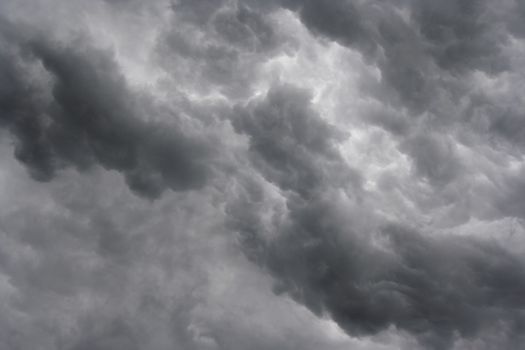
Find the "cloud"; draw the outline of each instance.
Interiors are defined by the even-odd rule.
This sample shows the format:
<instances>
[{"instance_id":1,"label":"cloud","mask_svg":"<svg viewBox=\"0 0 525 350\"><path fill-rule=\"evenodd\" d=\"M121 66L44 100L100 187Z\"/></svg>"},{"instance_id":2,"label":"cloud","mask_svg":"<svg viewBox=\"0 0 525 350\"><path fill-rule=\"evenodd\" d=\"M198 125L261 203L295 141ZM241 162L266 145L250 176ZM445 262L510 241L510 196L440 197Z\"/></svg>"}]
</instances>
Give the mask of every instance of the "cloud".
<instances>
[{"instance_id":1,"label":"cloud","mask_svg":"<svg viewBox=\"0 0 525 350\"><path fill-rule=\"evenodd\" d=\"M342 161L336 149L337 140L342 141L345 135L324 122L315 111L309 107L310 99L308 92L292 86L278 86L272 88L267 94L263 101L253 103L245 108L239 107L234 111L233 127L240 132L245 133L250 137L249 143L254 164L270 182L275 182L282 190L292 190L304 196L308 196L327 181L333 186L338 182L342 184L349 180L354 174L355 182L360 181L357 173L352 174L349 170L341 166Z\"/></svg>"},{"instance_id":2,"label":"cloud","mask_svg":"<svg viewBox=\"0 0 525 350\"><path fill-rule=\"evenodd\" d=\"M16 139L15 156L25 164L35 179L50 180L58 169L68 165L83 169L95 164L122 172L131 188L141 195L148 197L156 197L166 189L181 190L195 189L204 186L209 173L207 162L211 153L211 146L197 135L190 137L175 112L156 106L154 101L130 90L109 53L93 48L79 40L74 47L36 39L5 52L3 56L2 74L5 87L2 92L2 123L12 132ZM44 76L42 86L35 86L24 73L24 66L30 66L36 73ZM145 121L148 115L166 114L171 121L167 125Z\"/></svg>"},{"instance_id":3,"label":"cloud","mask_svg":"<svg viewBox=\"0 0 525 350\"><path fill-rule=\"evenodd\" d=\"M234 124L239 130L247 133L256 164L263 175L282 190L286 207L273 229L278 231L268 238L268 224L242 216L256 212L263 216L264 211L256 206L246 212L233 208L231 212L243 237L242 241L250 258L270 271L276 279L276 292L286 293L319 316L328 315L351 335L373 335L392 326L415 335L424 346L434 349L449 349L457 338L478 337L495 323L500 322L508 327L511 337L520 335L524 320L520 310L524 301L521 297L525 289L524 261L493 243L451 236L431 238L406 227L387 224L377 226L375 231L360 231L355 208L355 198L339 195L337 182L328 176L319 176L317 172L328 167L315 162L337 161L339 173L350 170L337 155L332 143L337 139L337 134L318 118L305 105L299 89L281 87L269 92L264 102L258 104L249 115L240 113ZM417 175L437 182L450 181L460 163L449 159L450 151L437 140L425 137L408 141L409 152L415 152ZM264 202L260 195L245 199L241 207L250 208L250 202ZM313 159L299 158L303 147L308 150ZM368 215L369 220L381 223L382 219ZM316 134L309 134L307 130L316 130ZM315 142L317 136L322 136L320 142ZM250 222L247 227L238 224ZM280 118L287 115L286 123ZM280 101L285 96L286 104Z\"/></svg>"},{"instance_id":4,"label":"cloud","mask_svg":"<svg viewBox=\"0 0 525 350\"><path fill-rule=\"evenodd\" d=\"M513 334L520 335L523 319L519 310L523 302L520 297L524 288L523 262L492 246L458 239L427 239L401 228L390 228L383 232L389 251L374 249L369 242L363 242L355 238L355 234L342 229L346 222L330 221L326 214L327 208L318 204L308 206L293 215L294 220L282 235L266 250L268 266L278 279L278 291L284 291L319 315L327 313L344 329L351 334L366 334L375 333L392 325L415 335L430 348L449 348L455 336L468 337L476 336L499 321L509 326Z\"/></svg>"},{"instance_id":5,"label":"cloud","mask_svg":"<svg viewBox=\"0 0 525 350\"><path fill-rule=\"evenodd\" d=\"M432 183L441 184L445 184L453 180L456 176L462 172L461 164L454 152L454 145L449 143L441 134L441 138L433 135L417 135L410 139L405 140L400 149L406 151L414 160L415 169L419 177L427 179Z\"/></svg>"},{"instance_id":6,"label":"cloud","mask_svg":"<svg viewBox=\"0 0 525 350\"><path fill-rule=\"evenodd\" d=\"M11 19L0 24L0 124L2 137L0 162L0 260L0 345L6 348L83 349L363 349L516 349L523 342L525 279L523 252L523 124L522 71L524 53L521 3L507 0L497 6L486 0L312 1L308 0L134 1L38 1L38 12L9 0L0 3L0 11Z\"/></svg>"},{"instance_id":7,"label":"cloud","mask_svg":"<svg viewBox=\"0 0 525 350\"><path fill-rule=\"evenodd\" d=\"M259 73L261 63L268 59L286 44L286 34L278 31L276 22L263 11L258 11L259 6L250 6L244 2L218 1L201 1L197 4L189 1L180 1L173 4L169 27L160 35L157 45L157 61L160 66L165 68L176 82L176 87L182 85L199 95L218 95L227 97L230 101L238 101L250 96L254 89L253 85Z\"/></svg>"}]
</instances>

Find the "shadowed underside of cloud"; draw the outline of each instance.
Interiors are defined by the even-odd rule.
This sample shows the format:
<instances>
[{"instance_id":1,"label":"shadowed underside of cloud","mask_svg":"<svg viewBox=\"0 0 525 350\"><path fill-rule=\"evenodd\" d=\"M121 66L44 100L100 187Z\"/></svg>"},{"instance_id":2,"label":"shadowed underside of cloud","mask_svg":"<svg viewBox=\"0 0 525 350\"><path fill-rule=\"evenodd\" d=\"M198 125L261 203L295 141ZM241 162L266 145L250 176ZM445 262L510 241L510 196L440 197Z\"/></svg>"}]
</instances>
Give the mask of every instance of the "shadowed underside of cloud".
<instances>
[{"instance_id":1,"label":"shadowed underside of cloud","mask_svg":"<svg viewBox=\"0 0 525 350\"><path fill-rule=\"evenodd\" d=\"M525 324L525 262L494 244L467 238L451 237L428 238L408 228L387 224L367 233L355 232L356 225L347 208L341 207L337 194L349 181L338 182L333 176L352 173L338 156L333 146L340 136L309 109L307 97L294 87L277 87L255 106L247 106L247 111L240 111L233 123L239 131L248 134L253 162L263 176L286 192L287 216L277 226L273 238L268 239L264 234L265 224L252 219L251 211L260 209L231 209L233 227L241 231L243 243L249 257L270 271L276 279L276 292L286 293L318 315L329 315L348 333L354 335L375 334L392 326L415 335L425 345L433 349L449 349L458 337L476 337L497 324L503 324L512 342L520 343ZM248 208L259 200L252 196L241 201L241 206ZM319 175L320 169L329 169L326 176ZM358 185L349 193L359 193ZM301 156L303 149L308 149L307 155ZM335 159L338 166L329 168ZM425 176L440 175L431 173Z\"/></svg>"},{"instance_id":2,"label":"shadowed underside of cloud","mask_svg":"<svg viewBox=\"0 0 525 350\"><path fill-rule=\"evenodd\" d=\"M129 89L116 64L108 53L90 47L81 41L67 46L45 40L34 39L18 46L4 43L1 68L2 89L0 97L1 123L15 135L15 156L25 164L33 177L39 180L50 180L58 169L69 166L85 169L95 164L123 173L130 187L140 195L153 198L159 196L167 187L177 191L204 187L209 172L207 164L211 150L204 140L192 137L181 128L180 118L168 109L157 107L153 101ZM165 114L174 121L163 124L145 120L156 114ZM41 78L43 86L37 86L34 81ZM23 69L31 69L33 76Z\"/></svg>"},{"instance_id":3,"label":"shadowed underside of cloud","mask_svg":"<svg viewBox=\"0 0 525 350\"><path fill-rule=\"evenodd\" d=\"M525 319L523 312L525 281L524 265L521 260L508 254L502 250L470 240L449 239L437 240L428 240L403 228L390 228L383 231L380 238L385 240L389 250L385 252L372 247L370 242L361 242L352 237L353 233L340 230L343 223L333 227L328 223L320 223L318 215L326 210L319 204L313 204L295 213L296 218L285 230L280 238L265 249L264 262L278 279L278 291L287 293L318 315L329 314L348 334L361 335L374 334L393 326L419 337L421 343L436 349L450 349L455 337L476 337L500 322L506 326L511 337L521 341Z\"/></svg>"}]
</instances>

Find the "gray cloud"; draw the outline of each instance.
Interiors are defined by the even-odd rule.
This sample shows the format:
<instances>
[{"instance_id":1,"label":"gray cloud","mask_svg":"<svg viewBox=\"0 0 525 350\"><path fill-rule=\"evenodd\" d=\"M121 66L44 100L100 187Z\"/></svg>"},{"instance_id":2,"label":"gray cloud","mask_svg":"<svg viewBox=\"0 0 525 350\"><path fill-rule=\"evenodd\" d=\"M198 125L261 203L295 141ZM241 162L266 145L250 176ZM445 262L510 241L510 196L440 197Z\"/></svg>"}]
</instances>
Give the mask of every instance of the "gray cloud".
<instances>
[{"instance_id":1,"label":"gray cloud","mask_svg":"<svg viewBox=\"0 0 525 350\"><path fill-rule=\"evenodd\" d=\"M72 17L29 15L29 9L8 0L0 6L25 25L0 24L0 127L9 140L0 154L0 186L7 194L0 215L0 346L11 348L75 349L344 349L518 349L524 340L525 268L518 242L523 242L523 120L522 115L523 5L509 0L498 6L484 0L311 1L307 0L243 1L96 1L91 8L79 1L43 0L38 8L54 5ZM23 169L7 155L11 152L37 183L25 178ZM325 65L335 64L341 70L329 77ZM513 240L504 239L512 219ZM355 56L355 62L339 62Z\"/></svg>"},{"instance_id":2,"label":"gray cloud","mask_svg":"<svg viewBox=\"0 0 525 350\"><path fill-rule=\"evenodd\" d=\"M337 201L338 182L329 176L319 176L319 169L329 169L329 161L336 161L338 173L352 174L332 146L340 136L307 108L306 96L298 90L281 87L270 91L265 100L254 107L248 106L248 113L240 111L234 123L238 130L247 133L255 164L266 178L281 188L286 194L286 215L272 228L278 231L273 238L267 238L267 225L251 216L253 211L262 215L261 208L250 203L263 201L260 194L243 199L240 204L246 211L232 206L233 227L241 231L247 255L270 271L276 279L276 291L285 292L320 317L326 313L351 335L375 334L392 326L416 335L424 346L434 349L449 349L457 337L475 338L500 321L509 328L510 337L519 337L525 320L521 311L525 301L521 296L525 291L525 262L492 243L455 237L429 238L408 228L389 225L377 227L377 231L359 232L351 213ZM407 141L406 149L414 157L417 175L442 185L452 180L460 170L460 165L449 146L430 136L421 136ZM301 157L305 148L312 158Z\"/></svg>"},{"instance_id":3,"label":"gray cloud","mask_svg":"<svg viewBox=\"0 0 525 350\"><path fill-rule=\"evenodd\" d=\"M124 173L131 188L140 194L149 197L156 197L166 188L181 190L200 188L205 184L209 171L206 163L212 148L203 141L184 132L176 114L169 110L156 107L154 102L139 94L130 91L109 54L79 43L77 47L66 47L43 40L35 40L21 45L26 57L16 56L17 47L3 55L2 76L5 83L2 93L2 122L16 137L15 156L26 165L33 177L40 180L50 180L58 168L70 165L83 169L95 163ZM23 65L31 65L33 69L40 69L46 77L45 86L34 86L27 76L24 81ZM139 114L166 114L172 121L166 125L145 122Z\"/></svg>"},{"instance_id":4,"label":"gray cloud","mask_svg":"<svg viewBox=\"0 0 525 350\"><path fill-rule=\"evenodd\" d=\"M342 0L327 2L303 1L283 1L283 5L298 11L305 24L315 32L350 46L354 46L367 55L376 54L377 48L382 48L387 59L383 68L387 69L389 64L403 64L393 58L400 44L407 49L404 55L409 61L404 64L407 68L416 62L422 55L426 55L439 66L445 70L456 71L467 69L478 69L493 71L504 68L505 57L501 56L501 49L506 40L505 32L501 32L497 21L503 20L489 2L478 0L460 2L452 0L437 3L430 1L396 1L386 4L376 1L358 3ZM402 18L401 10L407 10L409 18Z\"/></svg>"},{"instance_id":5,"label":"gray cloud","mask_svg":"<svg viewBox=\"0 0 525 350\"><path fill-rule=\"evenodd\" d=\"M310 98L307 92L292 86L279 86L271 89L263 101L250 105L245 108L239 107L234 113L233 125L239 132L246 133L250 138L250 148L254 164L269 181L274 182L282 189L295 191L301 195L308 197L326 182L334 186L338 183L342 185L352 181L359 182L359 176L343 166L341 158L335 147L338 140L342 141L345 135L321 120L318 114L310 108Z\"/></svg>"},{"instance_id":6,"label":"gray cloud","mask_svg":"<svg viewBox=\"0 0 525 350\"><path fill-rule=\"evenodd\" d=\"M202 94L221 94L233 100L248 97L253 91L251 84L258 73L260 63L285 45L287 40L283 33L277 32L274 28L275 23L266 15L266 11L258 11L259 6L252 6L243 2L221 1L201 1L197 3L189 1L178 1L173 4L170 28L161 35L157 44L159 65L164 66L176 82L192 88Z\"/></svg>"},{"instance_id":7,"label":"gray cloud","mask_svg":"<svg viewBox=\"0 0 525 350\"><path fill-rule=\"evenodd\" d=\"M436 349L449 349L455 336L474 337L500 321L509 326L511 334L521 335L524 320L521 312L525 279L522 261L493 246L469 240L451 239L425 239L419 234L400 228L389 228L382 232L380 239L385 239L389 251L374 249L369 242L357 239L356 234L343 229L352 225L339 218L330 218L330 206L320 203L305 206L293 212L290 224L275 242L265 249L265 263L278 279L277 289L281 292L287 292L296 300L304 304L319 316L327 312L340 326L351 334L366 334L375 333L392 325L414 334L421 339L422 343Z\"/></svg>"},{"instance_id":8,"label":"gray cloud","mask_svg":"<svg viewBox=\"0 0 525 350\"><path fill-rule=\"evenodd\" d=\"M405 140L400 148L408 154L414 159L414 163L415 169L419 176L428 180L437 185L442 185L451 181L462 172L461 166L460 162L455 154L454 146L443 137L440 140L439 136L429 135L416 135L415 137Z\"/></svg>"}]
</instances>

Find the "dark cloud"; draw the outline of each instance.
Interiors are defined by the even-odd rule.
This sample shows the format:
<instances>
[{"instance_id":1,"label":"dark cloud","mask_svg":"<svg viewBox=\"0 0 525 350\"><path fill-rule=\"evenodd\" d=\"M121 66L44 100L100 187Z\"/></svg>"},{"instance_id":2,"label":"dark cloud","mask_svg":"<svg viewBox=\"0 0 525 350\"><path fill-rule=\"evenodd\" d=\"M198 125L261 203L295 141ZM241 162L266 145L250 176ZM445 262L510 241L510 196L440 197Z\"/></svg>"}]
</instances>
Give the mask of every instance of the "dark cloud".
<instances>
[{"instance_id":1,"label":"dark cloud","mask_svg":"<svg viewBox=\"0 0 525 350\"><path fill-rule=\"evenodd\" d=\"M12 132L16 139L15 156L26 165L32 176L40 180L50 180L58 168L71 165L83 169L95 164L122 172L131 188L145 197L157 197L164 189L183 190L203 187L209 174L207 162L211 149L204 140L191 136L183 130L178 116L172 111L156 107L154 101L131 91L110 55L80 42L74 46L67 46L45 40L36 40L21 45L26 57L17 56L19 49L15 48L3 54L2 74L3 86L1 99L2 113L2 123ZM22 69L28 65L46 78L44 86L36 86ZM164 124L144 120L163 113L171 121Z\"/></svg>"},{"instance_id":2,"label":"dark cloud","mask_svg":"<svg viewBox=\"0 0 525 350\"><path fill-rule=\"evenodd\" d=\"M103 0L87 6L80 1L46 0L38 8L57 8L70 19L50 12L32 17L26 7L7 0L0 7L27 25L0 24L0 127L9 135L15 157L39 183L30 182L7 156L8 146L0 154L0 186L7 194L0 211L0 347L15 348L72 349L313 349L372 348L370 344L389 333L419 342L398 348L453 349L518 349L525 340L525 264L517 247L505 248L504 229L508 219L516 220L511 230L523 228L524 189L522 87L523 6L518 1L504 0L501 8L486 0L411 1L290 0L256 1L167 1ZM493 240L482 239L478 227L494 229ZM333 320L348 337L323 334L337 330ZM340 69L325 76L325 63Z\"/></svg>"},{"instance_id":3,"label":"dark cloud","mask_svg":"<svg viewBox=\"0 0 525 350\"><path fill-rule=\"evenodd\" d=\"M423 345L433 349L449 349L458 337L469 339L479 337L497 324L502 324L509 329L508 339L516 338L520 340L525 320L523 313L525 285L524 261L494 244L476 240L450 237L426 238L420 234L402 227L386 227L376 234L352 232L353 225L328 198L305 203L296 201L288 202L289 216L274 240L259 239L252 233L244 242L253 259L270 271L276 279L276 293L286 293L319 316L328 315L351 335L365 335L375 334L392 326L415 335Z\"/></svg>"},{"instance_id":4,"label":"dark cloud","mask_svg":"<svg viewBox=\"0 0 525 350\"><path fill-rule=\"evenodd\" d=\"M283 5L298 12L305 25L316 33L327 36L344 44L349 45L353 45L367 52L375 50L376 44L361 12L360 6L350 1L294 1L283 1Z\"/></svg>"},{"instance_id":5,"label":"dark cloud","mask_svg":"<svg viewBox=\"0 0 525 350\"><path fill-rule=\"evenodd\" d=\"M504 148L508 152L512 154L518 150L523 148L523 137L525 134L525 120L523 116L523 110L524 102L521 97L513 91L506 91L505 94L480 93L472 94L464 114L465 123L483 137L483 141L491 145L495 148ZM513 79L509 79L509 87L521 84Z\"/></svg>"},{"instance_id":6,"label":"dark cloud","mask_svg":"<svg viewBox=\"0 0 525 350\"><path fill-rule=\"evenodd\" d=\"M504 29L504 21L489 1L478 0L460 1L452 0L442 1L438 3L431 1L395 1L387 3L380 1L357 2L342 0L335 1L282 1L281 5L297 12L305 26L314 33L359 51L369 60L376 63L382 72L383 84L376 93L383 102L410 107L416 114L426 111L435 112L434 102L437 95L451 89L449 80L475 70L479 70L493 74L504 71L508 66L508 61L502 50L508 39L508 34Z\"/></svg>"},{"instance_id":7,"label":"dark cloud","mask_svg":"<svg viewBox=\"0 0 525 350\"><path fill-rule=\"evenodd\" d=\"M245 108L239 107L235 112L233 123L235 129L249 136L250 149L253 156L254 164L269 181L274 182L281 188L287 190L292 190L304 196L308 196L326 182L332 185L343 184L352 180L353 174L355 182L359 181L358 175L352 172L342 164L342 159L336 149L337 141L342 141L345 135L322 120L318 114L310 107L310 97L307 92L292 86L279 86L271 89L263 100L255 102Z\"/></svg>"},{"instance_id":8,"label":"dark cloud","mask_svg":"<svg viewBox=\"0 0 525 350\"><path fill-rule=\"evenodd\" d=\"M438 3L430 1L413 1L413 17L417 24L422 35L429 47L429 51L438 65L444 69L459 72L471 69L479 69L489 72L497 72L506 68L506 58L502 53L502 48L507 39L506 33L501 31L497 23L498 19L493 12L490 2L479 0L456 1L451 0Z\"/></svg>"},{"instance_id":9,"label":"dark cloud","mask_svg":"<svg viewBox=\"0 0 525 350\"><path fill-rule=\"evenodd\" d=\"M418 338L422 346L433 349L450 349L458 339L475 339L497 324L503 324L509 330L506 338L509 342L520 341L525 319L522 311L525 301L522 296L525 291L525 262L494 243L451 236L431 238L399 225L378 226L376 231L360 231L349 211L337 198L338 181L332 176L353 173L339 155L335 147L342 137L308 107L308 94L292 87L279 87L270 90L265 98L237 111L233 124L237 130L247 134L253 161L263 176L282 190L285 197L286 209L280 220L269 225L258 218L263 214L261 205L265 200L262 190L253 190L229 208L232 227L241 233L241 242L248 257L268 270L276 279L276 293L285 293L304 305L318 316L328 315L349 334L362 336L379 333L391 327L408 332ZM463 172L453 146L437 136L423 134L407 140L401 148L414 159L416 178L423 178L441 188ZM252 181L247 187L258 187ZM277 231L268 236L268 229ZM324 176L323 169L331 170Z\"/></svg>"},{"instance_id":10,"label":"dark cloud","mask_svg":"<svg viewBox=\"0 0 525 350\"><path fill-rule=\"evenodd\" d=\"M494 151L518 158L522 151L523 117L523 100L513 92L519 90L523 84L520 74L523 54L516 24L522 13L520 2L505 1L499 6L484 0L460 1L394 1L390 2L372 1L355 2L342 0L321 2L305 1L281 1L280 5L293 11L313 35L328 41L333 41L361 53L367 63L379 69L379 77L365 77L360 83L362 95L374 100L374 106L361 113L361 123L376 125L391 134L397 142L398 150L409 156L417 177L427 178L432 188L434 198L442 198L442 184L451 184L462 188L463 193L469 193L468 185L457 185L474 173L461 163L472 161L454 153L464 146L483 159L487 145ZM415 199L416 208L426 204ZM495 208L495 215L506 216ZM494 203L493 197L486 202Z\"/></svg>"},{"instance_id":11,"label":"dark cloud","mask_svg":"<svg viewBox=\"0 0 525 350\"><path fill-rule=\"evenodd\" d=\"M432 135L419 135L404 141L400 148L412 157L416 171L420 177L424 178L437 185L443 185L449 183L457 176L462 173L461 164L455 153L454 145L449 142L443 137Z\"/></svg>"},{"instance_id":12,"label":"dark cloud","mask_svg":"<svg viewBox=\"0 0 525 350\"><path fill-rule=\"evenodd\" d=\"M513 34L519 37L523 37L525 34L525 27L523 23L523 19L525 18L525 4L521 1L514 1L511 3L515 6L511 6L510 15L508 15L510 18L508 26Z\"/></svg>"}]
</instances>

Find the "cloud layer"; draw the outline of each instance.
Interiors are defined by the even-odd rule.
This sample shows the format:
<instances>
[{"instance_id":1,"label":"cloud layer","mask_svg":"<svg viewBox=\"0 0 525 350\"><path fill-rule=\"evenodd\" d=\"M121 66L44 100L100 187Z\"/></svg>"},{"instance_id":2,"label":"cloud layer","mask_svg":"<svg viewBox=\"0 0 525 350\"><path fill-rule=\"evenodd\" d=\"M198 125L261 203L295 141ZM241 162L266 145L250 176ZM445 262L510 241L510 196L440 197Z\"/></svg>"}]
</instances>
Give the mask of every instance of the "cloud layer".
<instances>
[{"instance_id":1,"label":"cloud layer","mask_svg":"<svg viewBox=\"0 0 525 350\"><path fill-rule=\"evenodd\" d=\"M522 67L525 55L524 6L518 1L459 0L331 1L283 0L116 1L40 0L29 4L6 0L0 4L0 145L0 186L3 192L0 214L0 341L1 348L83 349L436 349L518 349L525 340L524 182L523 137L525 128Z\"/></svg>"}]
</instances>

